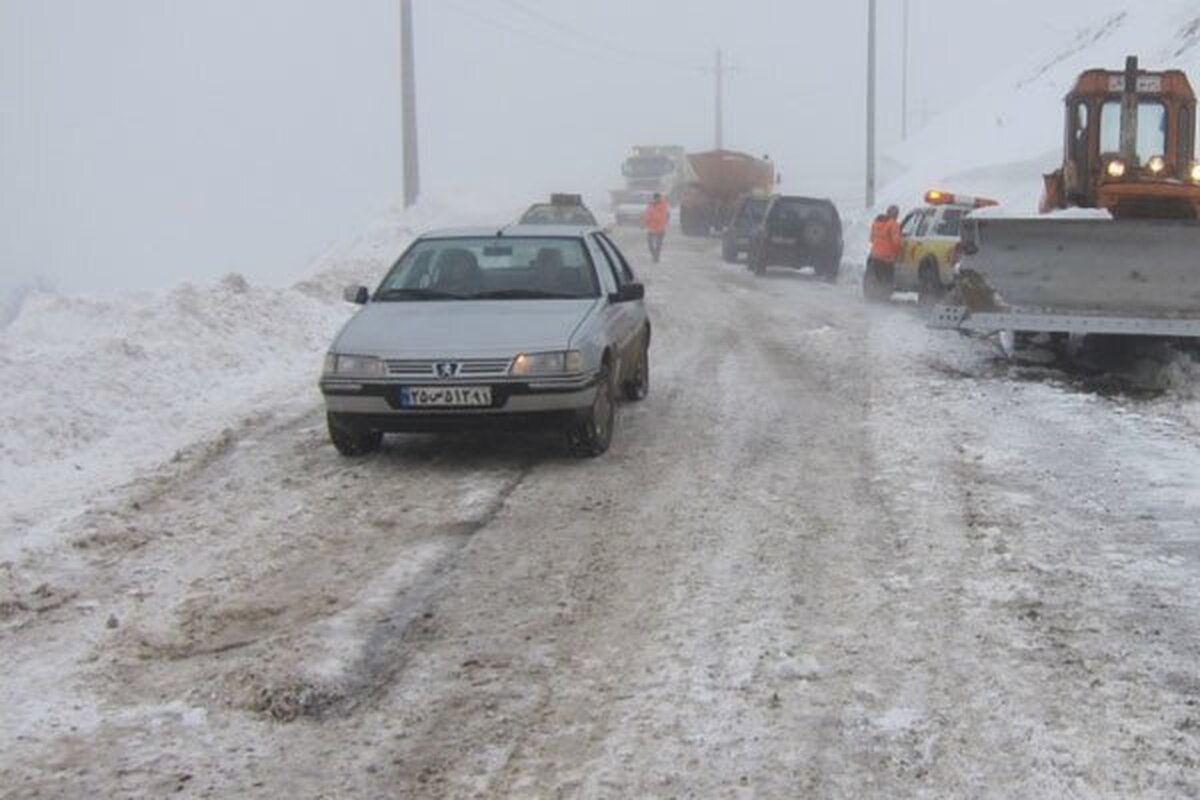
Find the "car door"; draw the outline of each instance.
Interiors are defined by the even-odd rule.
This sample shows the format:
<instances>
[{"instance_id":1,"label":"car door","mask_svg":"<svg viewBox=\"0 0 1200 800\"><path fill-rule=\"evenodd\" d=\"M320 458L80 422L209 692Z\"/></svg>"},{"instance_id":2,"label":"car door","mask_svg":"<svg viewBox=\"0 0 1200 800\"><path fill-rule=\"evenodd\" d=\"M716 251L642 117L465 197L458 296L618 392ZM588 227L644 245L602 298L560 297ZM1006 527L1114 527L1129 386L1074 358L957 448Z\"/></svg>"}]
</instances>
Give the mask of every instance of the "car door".
<instances>
[{"instance_id":1,"label":"car door","mask_svg":"<svg viewBox=\"0 0 1200 800\"><path fill-rule=\"evenodd\" d=\"M631 377L644 342L645 316L644 301L639 300L621 303L609 303L605 311L605 317L609 340L617 352L619 360L618 374L619 380L624 381ZM622 286L636 282L636 277L623 254L605 233L593 233L592 238L618 289Z\"/></svg>"},{"instance_id":2,"label":"car door","mask_svg":"<svg viewBox=\"0 0 1200 800\"><path fill-rule=\"evenodd\" d=\"M952 255L960 240L962 219L967 214L967 209L955 207L945 207L931 230L932 237L930 251L937 262L940 280L945 287L951 285L954 280L953 270L954 262Z\"/></svg>"},{"instance_id":3,"label":"car door","mask_svg":"<svg viewBox=\"0 0 1200 800\"><path fill-rule=\"evenodd\" d=\"M897 262L895 274L895 287L900 290L907 290L916 288L917 266L920 248L920 232L927 224L930 210L924 209L919 209L906 216L901 226L902 243L900 257Z\"/></svg>"}]
</instances>

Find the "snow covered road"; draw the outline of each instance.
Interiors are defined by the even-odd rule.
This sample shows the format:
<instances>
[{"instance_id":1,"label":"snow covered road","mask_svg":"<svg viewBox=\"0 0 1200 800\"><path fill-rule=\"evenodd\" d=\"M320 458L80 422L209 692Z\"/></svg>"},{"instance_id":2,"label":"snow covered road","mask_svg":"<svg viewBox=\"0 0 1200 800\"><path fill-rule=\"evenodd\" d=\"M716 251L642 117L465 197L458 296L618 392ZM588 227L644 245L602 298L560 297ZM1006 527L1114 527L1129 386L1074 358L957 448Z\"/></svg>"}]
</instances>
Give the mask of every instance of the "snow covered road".
<instances>
[{"instance_id":1,"label":"snow covered road","mask_svg":"<svg viewBox=\"0 0 1200 800\"><path fill-rule=\"evenodd\" d=\"M570 460L551 437L392 437L378 457L346 462L327 443L318 406L294 403L263 413L68 523L60 544L0 564L0 796L597 797L1200 796L1200 420L1195 401L1179 391L1150 401L1102 397L1063 381L1022 381L978 342L925 330L913 307L866 308L851 285L830 287L781 270L757 280L741 266L720 264L714 244L670 237L662 265L642 267L655 331L651 398L621 409L613 450L597 461Z\"/></svg>"}]
</instances>

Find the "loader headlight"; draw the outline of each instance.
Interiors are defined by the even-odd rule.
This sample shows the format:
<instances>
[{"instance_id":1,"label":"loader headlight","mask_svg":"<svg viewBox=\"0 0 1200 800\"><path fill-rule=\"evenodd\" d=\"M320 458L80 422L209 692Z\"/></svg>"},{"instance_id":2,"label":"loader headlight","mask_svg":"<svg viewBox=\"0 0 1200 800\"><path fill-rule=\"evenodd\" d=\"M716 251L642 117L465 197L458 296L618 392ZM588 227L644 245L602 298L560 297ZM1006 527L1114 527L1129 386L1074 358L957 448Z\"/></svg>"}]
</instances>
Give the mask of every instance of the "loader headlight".
<instances>
[{"instance_id":1,"label":"loader headlight","mask_svg":"<svg viewBox=\"0 0 1200 800\"><path fill-rule=\"evenodd\" d=\"M1124 177L1127 171L1127 167L1124 161L1120 159L1114 159L1109 161L1106 167L1106 171L1109 177L1117 179Z\"/></svg>"},{"instance_id":2,"label":"loader headlight","mask_svg":"<svg viewBox=\"0 0 1200 800\"><path fill-rule=\"evenodd\" d=\"M1156 155L1151 157L1147 163L1147 167L1150 173L1154 175L1160 175L1165 171L1166 167L1165 159L1162 156Z\"/></svg>"}]
</instances>

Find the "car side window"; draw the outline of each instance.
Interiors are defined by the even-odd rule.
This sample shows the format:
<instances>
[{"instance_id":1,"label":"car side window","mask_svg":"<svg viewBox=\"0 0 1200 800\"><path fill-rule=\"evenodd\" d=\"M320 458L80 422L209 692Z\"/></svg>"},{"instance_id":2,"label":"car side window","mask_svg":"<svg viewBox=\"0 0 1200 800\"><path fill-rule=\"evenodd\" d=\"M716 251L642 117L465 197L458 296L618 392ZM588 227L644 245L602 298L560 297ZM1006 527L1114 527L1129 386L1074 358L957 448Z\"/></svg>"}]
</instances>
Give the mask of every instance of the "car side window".
<instances>
[{"instance_id":1,"label":"car side window","mask_svg":"<svg viewBox=\"0 0 1200 800\"><path fill-rule=\"evenodd\" d=\"M907 237L913 235L922 215L920 211L912 211L904 219L901 226L902 235Z\"/></svg>"},{"instance_id":2,"label":"car side window","mask_svg":"<svg viewBox=\"0 0 1200 800\"><path fill-rule=\"evenodd\" d=\"M916 233L916 237L924 237L927 233L934 214L930 213L924 213L921 217Z\"/></svg>"},{"instance_id":3,"label":"car side window","mask_svg":"<svg viewBox=\"0 0 1200 800\"><path fill-rule=\"evenodd\" d=\"M620 270L615 261L598 234L592 234L593 245L599 250L610 272L613 282L614 287L619 289L623 282L621 279Z\"/></svg>"},{"instance_id":4,"label":"car side window","mask_svg":"<svg viewBox=\"0 0 1200 800\"><path fill-rule=\"evenodd\" d=\"M628 262L621 251L611 239L605 234L596 234L603 247L605 244L611 252L612 256L618 265L622 280L621 283L635 282L636 278Z\"/></svg>"},{"instance_id":5,"label":"car side window","mask_svg":"<svg viewBox=\"0 0 1200 800\"><path fill-rule=\"evenodd\" d=\"M934 230L935 235L951 237L956 237L960 235L961 220L964 212L960 209L945 209L941 215Z\"/></svg>"}]
</instances>

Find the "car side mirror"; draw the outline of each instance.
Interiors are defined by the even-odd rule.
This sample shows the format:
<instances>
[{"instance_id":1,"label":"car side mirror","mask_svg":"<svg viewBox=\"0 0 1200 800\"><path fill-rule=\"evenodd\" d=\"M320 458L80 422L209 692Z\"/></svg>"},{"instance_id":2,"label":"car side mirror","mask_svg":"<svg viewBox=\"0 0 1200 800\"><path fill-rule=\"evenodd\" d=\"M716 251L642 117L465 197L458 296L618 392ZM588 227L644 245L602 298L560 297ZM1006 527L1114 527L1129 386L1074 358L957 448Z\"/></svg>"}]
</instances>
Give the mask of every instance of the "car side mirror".
<instances>
[{"instance_id":1,"label":"car side mirror","mask_svg":"<svg viewBox=\"0 0 1200 800\"><path fill-rule=\"evenodd\" d=\"M633 282L622 285L617 292L610 294L610 302L619 303L638 301L644 299L645 293L645 289L644 284L637 282Z\"/></svg>"},{"instance_id":2,"label":"car side mirror","mask_svg":"<svg viewBox=\"0 0 1200 800\"><path fill-rule=\"evenodd\" d=\"M355 286L349 286L344 289L343 294L343 299L347 302L359 305L363 305L367 303L369 299L369 290L364 286L359 285Z\"/></svg>"}]
</instances>

